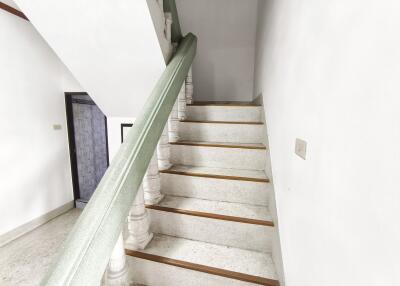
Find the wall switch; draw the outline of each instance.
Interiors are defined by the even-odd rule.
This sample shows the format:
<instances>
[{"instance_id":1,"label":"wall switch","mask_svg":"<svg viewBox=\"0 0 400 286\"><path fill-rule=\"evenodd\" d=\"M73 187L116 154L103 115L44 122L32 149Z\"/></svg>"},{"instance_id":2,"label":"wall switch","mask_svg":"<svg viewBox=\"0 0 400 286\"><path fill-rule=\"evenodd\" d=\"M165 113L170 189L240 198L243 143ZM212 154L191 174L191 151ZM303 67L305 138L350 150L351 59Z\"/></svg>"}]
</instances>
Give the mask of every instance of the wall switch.
<instances>
[{"instance_id":1,"label":"wall switch","mask_svg":"<svg viewBox=\"0 0 400 286\"><path fill-rule=\"evenodd\" d=\"M61 130L62 128L61 124L54 124L53 126L53 130Z\"/></svg>"},{"instance_id":2,"label":"wall switch","mask_svg":"<svg viewBox=\"0 0 400 286\"><path fill-rule=\"evenodd\" d=\"M307 142L303 140L297 138L296 140L295 147L295 153L300 157L305 160L306 160L306 154L307 146Z\"/></svg>"}]
</instances>

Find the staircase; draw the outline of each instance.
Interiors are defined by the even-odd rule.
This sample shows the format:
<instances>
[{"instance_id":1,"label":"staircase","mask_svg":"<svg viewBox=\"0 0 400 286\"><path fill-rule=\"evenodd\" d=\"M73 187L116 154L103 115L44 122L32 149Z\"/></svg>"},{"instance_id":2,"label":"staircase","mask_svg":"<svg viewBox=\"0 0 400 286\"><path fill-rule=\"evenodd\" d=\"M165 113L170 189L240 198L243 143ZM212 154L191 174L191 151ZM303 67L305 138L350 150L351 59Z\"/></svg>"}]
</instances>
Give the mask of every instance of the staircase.
<instances>
[{"instance_id":1,"label":"staircase","mask_svg":"<svg viewBox=\"0 0 400 286\"><path fill-rule=\"evenodd\" d=\"M193 93L192 66L197 50L197 37L192 33L182 36L175 0L148 0L149 6L143 1L128 1L109 7L112 3L86 3L83 7L80 1L33 3L27 0L16 0L20 7L77 78L104 110L107 116L131 116L138 110L134 124L121 145L88 204L61 248L59 254L42 283L47 286L72 285L99 285L101 280L107 286L135 285L164 286L280 285L272 257L276 231L273 217L268 208L273 189L268 177L269 169L265 127L262 121L263 107L247 103L212 102L192 103ZM66 14L91 21L79 22L63 19ZM81 39L88 39L78 45L69 45ZM156 28L154 32L150 17L149 8ZM106 25L99 34L100 23ZM163 73L164 61L168 63Z\"/></svg>"},{"instance_id":2,"label":"staircase","mask_svg":"<svg viewBox=\"0 0 400 286\"><path fill-rule=\"evenodd\" d=\"M209 285L279 285L278 279L271 253L274 224L268 208L268 201L272 191L271 183L265 173L268 152L264 143L265 129L262 119L262 106L243 103L195 103L187 106L186 119L179 122L179 142L170 143L172 168L161 171L161 189L165 197L159 204L145 205L151 221L151 227L154 237L144 250L126 249L134 283L152 286Z\"/></svg>"}]
</instances>

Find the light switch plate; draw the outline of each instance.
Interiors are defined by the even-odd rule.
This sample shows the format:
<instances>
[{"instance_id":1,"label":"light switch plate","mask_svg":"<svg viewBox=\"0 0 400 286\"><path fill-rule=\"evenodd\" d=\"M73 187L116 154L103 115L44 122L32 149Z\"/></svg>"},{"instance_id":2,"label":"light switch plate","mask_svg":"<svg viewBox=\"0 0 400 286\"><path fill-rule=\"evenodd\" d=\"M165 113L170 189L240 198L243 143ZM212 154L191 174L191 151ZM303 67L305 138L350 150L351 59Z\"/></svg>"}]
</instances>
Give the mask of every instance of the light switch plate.
<instances>
[{"instance_id":1,"label":"light switch plate","mask_svg":"<svg viewBox=\"0 0 400 286\"><path fill-rule=\"evenodd\" d=\"M53 126L53 130L61 130L62 128L61 124L54 124Z\"/></svg>"},{"instance_id":2,"label":"light switch plate","mask_svg":"<svg viewBox=\"0 0 400 286\"><path fill-rule=\"evenodd\" d=\"M300 157L305 160L306 160L307 142L301 139L297 138L296 140L295 147L295 153Z\"/></svg>"}]
</instances>

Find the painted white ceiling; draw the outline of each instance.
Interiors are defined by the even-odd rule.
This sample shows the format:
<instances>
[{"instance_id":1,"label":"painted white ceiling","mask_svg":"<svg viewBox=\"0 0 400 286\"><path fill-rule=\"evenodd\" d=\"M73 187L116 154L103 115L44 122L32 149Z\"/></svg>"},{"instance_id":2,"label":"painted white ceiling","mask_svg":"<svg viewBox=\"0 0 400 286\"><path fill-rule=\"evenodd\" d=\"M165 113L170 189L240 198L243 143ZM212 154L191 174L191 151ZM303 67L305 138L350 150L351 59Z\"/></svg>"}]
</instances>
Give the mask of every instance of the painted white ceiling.
<instances>
[{"instance_id":1,"label":"painted white ceiling","mask_svg":"<svg viewBox=\"0 0 400 286\"><path fill-rule=\"evenodd\" d=\"M121 0L117 1L97 0L15 0L15 2L28 17L36 28L84 88L107 116L117 116L136 117L155 84L165 68L165 64L146 0Z\"/></svg>"}]
</instances>

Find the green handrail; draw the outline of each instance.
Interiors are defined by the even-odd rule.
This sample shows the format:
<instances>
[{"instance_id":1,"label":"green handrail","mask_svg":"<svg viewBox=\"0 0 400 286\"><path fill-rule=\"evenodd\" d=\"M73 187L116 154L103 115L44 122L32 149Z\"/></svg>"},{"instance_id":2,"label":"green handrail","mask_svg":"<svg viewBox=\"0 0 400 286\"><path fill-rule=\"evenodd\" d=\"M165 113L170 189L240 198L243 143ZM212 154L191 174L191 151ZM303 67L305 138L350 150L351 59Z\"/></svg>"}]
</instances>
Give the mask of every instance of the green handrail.
<instances>
[{"instance_id":1,"label":"green handrail","mask_svg":"<svg viewBox=\"0 0 400 286\"><path fill-rule=\"evenodd\" d=\"M42 284L48 286L75 285L99 285L100 281L108 262L109 258L125 222L132 204L167 120L196 53L197 39L193 34L188 34L181 42L175 55L160 78L147 101L141 113L136 119L125 140L97 188L88 204L85 208L62 247L59 255Z\"/></svg>"}]
</instances>

